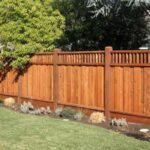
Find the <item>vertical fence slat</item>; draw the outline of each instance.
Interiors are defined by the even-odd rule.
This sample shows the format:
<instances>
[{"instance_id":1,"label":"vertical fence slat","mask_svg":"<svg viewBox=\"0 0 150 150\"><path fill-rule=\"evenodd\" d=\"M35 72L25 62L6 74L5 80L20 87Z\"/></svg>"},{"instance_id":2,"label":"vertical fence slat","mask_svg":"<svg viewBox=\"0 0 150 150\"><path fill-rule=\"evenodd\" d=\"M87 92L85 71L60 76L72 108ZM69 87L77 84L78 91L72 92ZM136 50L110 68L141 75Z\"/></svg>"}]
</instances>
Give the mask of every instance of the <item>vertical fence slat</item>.
<instances>
[{"instance_id":1,"label":"vertical fence slat","mask_svg":"<svg viewBox=\"0 0 150 150\"><path fill-rule=\"evenodd\" d=\"M22 93L21 95L22 91L22 76L21 73L18 77L18 97L17 98L19 106L21 103L21 99Z\"/></svg>"},{"instance_id":2,"label":"vertical fence slat","mask_svg":"<svg viewBox=\"0 0 150 150\"><path fill-rule=\"evenodd\" d=\"M105 92L104 90L105 94L104 93L105 97L105 115L107 120L111 119L110 118L110 98L111 100L110 95L110 70L111 56L112 47L106 47L105 50L105 82L104 84L105 88Z\"/></svg>"},{"instance_id":3,"label":"vertical fence slat","mask_svg":"<svg viewBox=\"0 0 150 150\"><path fill-rule=\"evenodd\" d=\"M59 82L58 67L58 60L59 62L58 58L59 60L58 53L62 50L58 49L54 49L53 60L53 94L54 108L55 110L57 107L57 106L59 98Z\"/></svg>"}]
</instances>

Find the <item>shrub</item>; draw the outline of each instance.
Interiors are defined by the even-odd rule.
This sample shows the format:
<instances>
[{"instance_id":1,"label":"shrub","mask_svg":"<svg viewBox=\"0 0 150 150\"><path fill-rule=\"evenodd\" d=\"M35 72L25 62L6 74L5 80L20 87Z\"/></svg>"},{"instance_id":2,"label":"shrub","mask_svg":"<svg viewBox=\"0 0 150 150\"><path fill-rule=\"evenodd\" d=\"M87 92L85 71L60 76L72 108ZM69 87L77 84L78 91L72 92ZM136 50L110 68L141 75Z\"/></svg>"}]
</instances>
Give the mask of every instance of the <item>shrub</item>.
<instances>
[{"instance_id":1,"label":"shrub","mask_svg":"<svg viewBox=\"0 0 150 150\"><path fill-rule=\"evenodd\" d=\"M128 124L126 118L122 118L118 119L115 118L111 120L110 124L113 126L128 126Z\"/></svg>"},{"instance_id":2,"label":"shrub","mask_svg":"<svg viewBox=\"0 0 150 150\"><path fill-rule=\"evenodd\" d=\"M29 113L29 111L33 111L34 109L33 104L32 106L31 102L23 102L23 105L22 103L20 108L21 112L25 113Z\"/></svg>"},{"instance_id":3,"label":"shrub","mask_svg":"<svg viewBox=\"0 0 150 150\"><path fill-rule=\"evenodd\" d=\"M59 108L56 108L55 112L56 116L61 116L63 109L62 107L57 107Z\"/></svg>"},{"instance_id":4,"label":"shrub","mask_svg":"<svg viewBox=\"0 0 150 150\"><path fill-rule=\"evenodd\" d=\"M0 105L1 107L4 103L4 101L0 99Z\"/></svg>"},{"instance_id":5,"label":"shrub","mask_svg":"<svg viewBox=\"0 0 150 150\"><path fill-rule=\"evenodd\" d=\"M90 116L89 121L92 123L100 123L105 121L105 118L103 113L97 112L93 112Z\"/></svg>"},{"instance_id":6,"label":"shrub","mask_svg":"<svg viewBox=\"0 0 150 150\"><path fill-rule=\"evenodd\" d=\"M74 115L74 119L78 121L81 121L84 116L84 113L80 111L81 112L78 112Z\"/></svg>"},{"instance_id":7,"label":"shrub","mask_svg":"<svg viewBox=\"0 0 150 150\"><path fill-rule=\"evenodd\" d=\"M4 103L4 102L1 98L0 100L0 104Z\"/></svg>"},{"instance_id":8,"label":"shrub","mask_svg":"<svg viewBox=\"0 0 150 150\"><path fill-rule=\"evenodd\" d=\"M36 115L40 115L41 114L46 115L51 113L51 110L49 106L48 105L45 109L45 107L37 108L34 107L31 102L23 102L23 104L21 104L20 109L21 112L23 113Z\"/></svg>"},{"instance_id":9,"label":"shrub","mask_svg":"<svg viewBox=\"0 0 150 150\"><path fill-rule=\"evenodd\" d=\"M63 109L62 114L61 112L62 117L72 119L74 119L74 117L76 114L76 110L72 108L68 107L67 107Z\"/></svg>"},{"instance_id":10,"label":"shrub","mask_svg":"<svg viewBox=\"0 0 150 150\"><path fill-rule=\"evenodd\" d=\"M5 98L4 101L4 105L8 107L13 107L13 106L15 103L15 99L11 97L7 98Z\"/></svg>"},{"instance_id":11,"label":"shrub","mask_svg":"<svg viewBox=\"0 0 150 150\"><path fill-rule=\"evenodd\" d=\"M0 2L0 52L0 61L1 59L0 66L1 68L5 68L8 67L18 69L24 69L25 65L29 63L30 59L30 57L33 53L41 51L50 51L54 48L56 47L57 41L63 34L63 30L65 26L64 22L65 22L64 18L60 13L58 10L54 10L51 5L51 4L53 0L46 0L42 1L36 0L29 0L28 2L20 0L14 0L16 1L9 0L5 0Z\"/></svg>"}]
</instances>

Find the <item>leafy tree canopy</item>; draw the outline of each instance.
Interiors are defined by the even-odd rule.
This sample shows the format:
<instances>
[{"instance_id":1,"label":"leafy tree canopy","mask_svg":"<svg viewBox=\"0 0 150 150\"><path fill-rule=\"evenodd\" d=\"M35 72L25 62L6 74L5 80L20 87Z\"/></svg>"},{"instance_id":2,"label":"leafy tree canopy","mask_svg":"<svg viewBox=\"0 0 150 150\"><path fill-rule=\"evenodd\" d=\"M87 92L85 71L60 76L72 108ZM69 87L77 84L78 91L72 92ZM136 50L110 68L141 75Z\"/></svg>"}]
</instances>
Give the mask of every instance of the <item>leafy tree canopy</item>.
<instances>
[{"instance_id":1,"label":"leafy tree canopy","mask_svg":"<svg viewBox=\"0 0 150 150\"><path fill-rule=\"evenodd\" d=\"M10 66L8 67L19 68L24 68L25 64L28 63L30 56L31 53L42 51L49 51L53 49L56 45L59 38L60 39L61 38L63 34L63 30L65 26L65 20L58 10L54 10L51 5L52 5L52 0L30 0L26 1L22 0L4 0L0 2L0 37L1 47L0 45L1 53L1 66L3 67Z\"/></svg>"},{"instance_id":2,"label":"leafy tree canopy","mask_svg":"<svg viewBox=\"0 0 150 150\"><path fill-rule=\"evenodd\" d=\"M111 14L111 11L114 10L114 13L117 14L118 14L118 13L121 8L122 3L124 3L126 7L131 7L129 8L134 9L134 7L139 7L137 8L142 9L146 12L147 12L150 2L149 0L87 0L87 7L91 7L94 8L93 13L95 17L96 17L101 14L102 15L106 16Z\"/></svg>"},{"instance_id":3,"label":"leafy tree canopy","mask_svg":"<svg viewBox=\"0 0 150 150\"><path fill-rule=\"evenodd\" d=\"M146 16L148 16L149 10L150 10L149 3L143 1L129 0L88 0L90 1L84 0L56 0L57 8L65 16L66 20L65 38L60 43L64 49L73 50L83 50L104 49L105 45L110 45L114 47L114 49L136 49L148 42L147 38L149 31L147 24L148 24L148 20Z\"/></svg>"}]
</instances>

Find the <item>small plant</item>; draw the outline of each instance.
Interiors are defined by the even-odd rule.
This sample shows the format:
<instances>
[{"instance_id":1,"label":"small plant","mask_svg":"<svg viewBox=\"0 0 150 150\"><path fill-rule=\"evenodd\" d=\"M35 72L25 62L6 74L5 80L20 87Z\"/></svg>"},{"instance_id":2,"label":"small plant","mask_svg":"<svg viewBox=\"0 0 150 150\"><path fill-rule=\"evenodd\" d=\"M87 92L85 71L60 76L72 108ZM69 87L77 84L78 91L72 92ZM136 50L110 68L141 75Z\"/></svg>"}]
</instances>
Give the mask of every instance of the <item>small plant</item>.
<instances>
[{"instance_id":1,"label":"small plant","mask_svg":"<svg viewBox=\"0 0 150 150\"><path fill-rule=\"evenodd\" d=\"M34 110L34 108L32 104L30 103L32 102L23 102L23 103L20 108L21 112L25 113L29 113L29 112Z\"/></svg>"},{"instance_id":2,"label":"small plant","mask_svg":"<svg viewBox=\"0 0 150 150\"><path fill-rule=\"evenodd\" d=\"M63 109L62 107L57 107L59 108L56 108L55 112L56 116L61 116Z\"/></svg>"},{"instance_id":3,"label":"small plant","mask_svg":"<svg viewBox=\"0 0 150 150\"><path fill-rule=\"evenodd\" d=\"M48 114L50 114L52 112L49 106L46 108L47 115Z\"/></svg>"},{"instance_id":4,"label":"small plant","mask_svg":"<svg viewBox=\"0 0 150 150\"><path fill-rule=\"evenodd\" d=\"M105 121L105 117L103 113L99 112L94 112L90 115L89 122L97 124L98 123L106 122Z\"/></svg>"},{"instance_id":5,"label":"small plant","mask_svg":"<svg viewBox=\"0 0 150 150\"><path fill-rule=\"evenodd\" d=\"M47 108L43 107L39 108L34 108L34 107L31 102L23 102L23 103L20 108L21 112L28 114L39 115L41 114L46 115L51 113L51 110L49 106Z\"/></svg>"},{"instance_id":6,"label":"small plant","mask_svg":"<svg viewBox=\"0 0 150 150\"><path fill-rule=\"evenodd\" d=\"M7 98L5 98L4 101L4 105L7 107L11 107L12 108L15 104L15 99L11 97Z\"/></svg>"},{"instance_id":7,"label":"small plant","mask_svg":"<svg viewBox=\"0 0 150 150\"><path fill-rule=\"evenodd\" d=\"M113 126L128 126L127 120L124 118L117 119L115 118L113 119L112 119L110 124Z\"/></svg>"},{"instance_id":8,"label":"small plant","mask_svg":"<svg viewBox=\"0 0 150 150\"><path fill-rule=\"evenodd\" d=\"M76 115L76 110L72 109L74 108L67 107L63 109L62 114L61 112L62 117L72 119L74 119L75 113Z\"/></svg>"},{"instance_id":9,"label":"small plant","mask_svg":"<svg viewBox=\"0 0 150 150\"><path fill-rule=\"evenodd\" d=\"M5 102L1 99L0 100L0 104L3 103Z\"/></svg>"},{"instance_id":10,"label":"small plant","mask_svg":"<svg viewBox=\"0 0 150 150\"><path fill-rule=\"evenodd\" d=\"M3 106L4 102L4 101L0 99L0 106Z\"/></svg>"},{"instance_id":11,"label":"small plant","mask_svg":"<svg viewBox=\"0 0 150 150\"><path fill-rule=\"evenodd\" d=\"M40 109L41 113L46 115L47 114L46 109L45 107L41 107Z\"/></svg>"},{"instance_id":12,"label":"small plant","mask_svg":"<svg viewBox=\"0 0 150 150\"><path fill-rule=\"evenodd\" d=\"M78 112L74 115L74 119L78 121L81 121L84 116L84 113L80 111L81 112Z\"/></svg>"}]
</instances>

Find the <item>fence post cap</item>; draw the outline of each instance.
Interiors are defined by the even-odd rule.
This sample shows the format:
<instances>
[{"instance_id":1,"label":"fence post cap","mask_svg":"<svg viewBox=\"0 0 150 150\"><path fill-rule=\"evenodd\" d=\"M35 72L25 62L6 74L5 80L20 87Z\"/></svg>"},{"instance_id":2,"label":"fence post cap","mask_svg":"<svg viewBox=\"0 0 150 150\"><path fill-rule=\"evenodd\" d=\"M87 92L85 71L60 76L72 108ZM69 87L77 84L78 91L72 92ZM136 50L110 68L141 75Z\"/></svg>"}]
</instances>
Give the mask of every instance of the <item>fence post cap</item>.
<instances>
[{"instance_id":1,"label":"fence post cap","mask_svg":"<svg viewBox=\"0 0 150 150\"><path fill-rule=\"evenodd\" d=\"M106 46L105 49L106 50L112 51L113 49L113 47L111 46Z\"/></svg>"},{"instance_id":2,"label":"fence post cap","mask_svg":"<svg viewBox=\"0 0 150 150\"><path fill-rule=\"evenodd\" d=\"M56 48L52 51L55 52L61 52L61 49L57 48Z\"/></svg>"}]
</instances>

